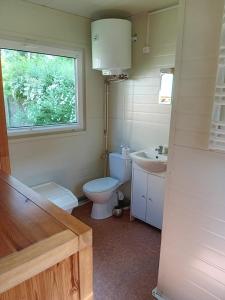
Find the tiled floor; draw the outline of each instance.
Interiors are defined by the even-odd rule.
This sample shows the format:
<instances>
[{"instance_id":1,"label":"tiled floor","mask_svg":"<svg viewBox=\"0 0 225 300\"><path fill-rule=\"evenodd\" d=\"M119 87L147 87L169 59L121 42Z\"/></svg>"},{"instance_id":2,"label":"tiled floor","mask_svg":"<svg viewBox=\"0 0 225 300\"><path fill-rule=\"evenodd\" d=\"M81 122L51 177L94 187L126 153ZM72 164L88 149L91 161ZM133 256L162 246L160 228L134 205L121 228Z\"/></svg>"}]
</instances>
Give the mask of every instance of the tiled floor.
<instances>
[{"instance_id":1,"label":"tiled floor","mask_svg":"<svg viewBox=\"0 0 225 300\"><path fill-rule=\"evenodd\" d=\"M127 210L121 219L112 217L104 220L94 220L90 218L91 204L89 203L75 209L72 215L74 215L93 228L94 267L94 300L149 300L154 299L151 295L151 291L156 285L160 246L160 233L161 232L146 224L136 220L132 222L129 221L129 213Z\"/></svg>"}]
</instances>

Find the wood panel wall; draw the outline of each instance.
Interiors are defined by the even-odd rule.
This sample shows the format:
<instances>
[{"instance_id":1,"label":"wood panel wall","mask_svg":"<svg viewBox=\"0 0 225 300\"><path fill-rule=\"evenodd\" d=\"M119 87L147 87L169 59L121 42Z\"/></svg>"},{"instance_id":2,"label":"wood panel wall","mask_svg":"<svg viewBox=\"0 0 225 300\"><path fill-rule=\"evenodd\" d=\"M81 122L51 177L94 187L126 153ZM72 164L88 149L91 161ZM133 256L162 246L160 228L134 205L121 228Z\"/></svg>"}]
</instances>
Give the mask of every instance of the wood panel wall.
<instances>
[{"instance_id":1,"label":"wood panel wall","mask_svg":"<svg viewBox=\"0 0 225 300\"><path fill-rule=\"evenodd\" d=\"M6 173L9 174L11 173L10 163L9 152L8 142L7 129L5 112L4 101L3 83L2 76L1 58L1 54L0 57L0 169Z\"/></svg>"},{"instance_id":2,"label":"wood panel wall","mask_svg":"<svg viewBox=\"0 0 225 300\"><path fill-rule=\"evenodd\" d=\"M159 270L158 289L160 293L165 299L178 300L225 300L225 200L225 187L224 183L225 173L225 155L208 150L209 127L215 87L216 71L218 60L220 32L221 28L224 0L213 1L209 0L179 0L180 15L180 32L177 55L175 89L172 113L172 121L170 139L166 194L164 205L164 219Z\"/></svg>"},{"instance_id":3,"label":"wood panel wall","mask_svg":"<svg viewBox=\"0 0 225 300\"><path fill-rule=\"evenodd\" d=\"M80 299L79 292L78 265L78 254L75 254L46 270L16 286L16 287L5 292L0 295L0 300L21 300L19 299L28 300L34 299L37 300L76 300Z\"/></svg>"}]
</instances>

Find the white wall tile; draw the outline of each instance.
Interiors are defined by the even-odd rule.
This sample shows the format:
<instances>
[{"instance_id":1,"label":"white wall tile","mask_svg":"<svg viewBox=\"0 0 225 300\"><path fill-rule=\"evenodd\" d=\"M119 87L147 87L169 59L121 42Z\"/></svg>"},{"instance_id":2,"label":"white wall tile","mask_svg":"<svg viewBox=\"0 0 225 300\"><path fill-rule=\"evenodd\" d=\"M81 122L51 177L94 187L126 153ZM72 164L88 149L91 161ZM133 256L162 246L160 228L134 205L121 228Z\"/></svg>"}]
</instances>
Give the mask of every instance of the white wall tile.
<instances>
[{"instance_id":1,"label":"white wall tile","mask_svg":"<svg viewBox=\"0 0 225 300\"><path fill-rule=\"evenodd\" d=\"M142 149L161 144L167 145L168 141L171 109L171 105L159 105L160 74L160 67L166 66L173 67L175 62L175 50L177 31L177 8L150 17L150 54L144 55L142 49L145 44L145 34L147 17L145 13L132 18L134 32L137 33L137 41L133 45L133 65L130 71L130 79L119 85L115 84L111 84L110 93L110 136L112 150L119 150L119 144L128 144L134 150Z\"/></svg>"}]
</instances>

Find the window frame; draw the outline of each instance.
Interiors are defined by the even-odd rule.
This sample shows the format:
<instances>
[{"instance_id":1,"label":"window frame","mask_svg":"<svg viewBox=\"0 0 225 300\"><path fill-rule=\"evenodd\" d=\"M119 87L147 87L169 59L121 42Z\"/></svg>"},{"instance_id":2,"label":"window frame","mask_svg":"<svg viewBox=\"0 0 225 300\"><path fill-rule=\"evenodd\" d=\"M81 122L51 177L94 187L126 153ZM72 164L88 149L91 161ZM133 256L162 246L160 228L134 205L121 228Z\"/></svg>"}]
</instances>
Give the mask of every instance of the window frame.
<instances>
[{"instance_id":1,"label":"window frame","mask_svg":"<svg viewBox=\"0 0 225 300\"><path fill-rule=\"evenodd\" d=\"M15 128L7 128L7 132L9 137L19 137L49 134L52 134L68 132L81 131L85 130L85 126L84 107L85 102L84 95L85 97L84 88L84 57L83 50L79 49L73 50L66 48L52 46L42 45L35 43L27 43L23 42L13 41L4 40L0 39L0 49L19 50L42 54L50 55L63 56L75 59L76 64L77 78L77 108L78 106L77 115L77 122L72 124L60 124L40 126L35 126Z\"/></svg>"}]
</instances>

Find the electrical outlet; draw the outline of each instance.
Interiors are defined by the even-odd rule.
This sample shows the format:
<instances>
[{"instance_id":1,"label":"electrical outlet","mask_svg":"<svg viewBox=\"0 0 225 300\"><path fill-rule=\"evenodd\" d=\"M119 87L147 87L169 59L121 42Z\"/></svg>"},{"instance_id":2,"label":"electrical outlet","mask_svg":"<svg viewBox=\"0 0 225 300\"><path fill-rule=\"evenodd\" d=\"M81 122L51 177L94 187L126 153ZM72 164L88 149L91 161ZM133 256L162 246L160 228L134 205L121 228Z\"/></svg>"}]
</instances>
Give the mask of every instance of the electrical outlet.
<instances>
[{"instance_id":1,"label":"electrical outlet","mask_svg":"<svg viewBox=\"0 0 225 300\"><path fill-rule=\"evenodd\" d=\"M145 46L143 49L143 54L149 54L150 52L150 47L149 46Z\"/></svg>"}]
</instances>

